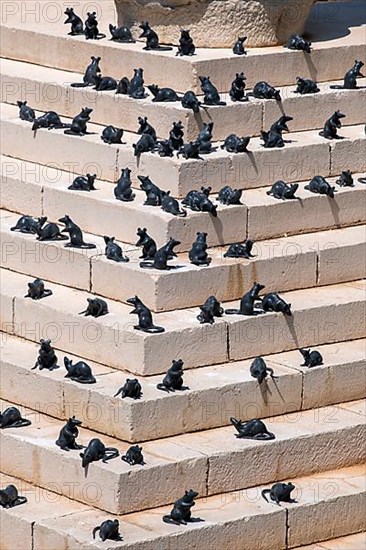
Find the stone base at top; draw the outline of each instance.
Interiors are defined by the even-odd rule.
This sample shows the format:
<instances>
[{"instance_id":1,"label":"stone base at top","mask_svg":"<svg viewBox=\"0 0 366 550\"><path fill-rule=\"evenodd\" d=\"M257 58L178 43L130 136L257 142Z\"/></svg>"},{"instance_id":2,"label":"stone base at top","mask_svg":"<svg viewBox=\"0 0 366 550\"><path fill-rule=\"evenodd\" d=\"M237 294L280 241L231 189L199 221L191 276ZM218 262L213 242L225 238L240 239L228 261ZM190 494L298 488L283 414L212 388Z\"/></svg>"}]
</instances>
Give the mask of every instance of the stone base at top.
<instances>
[{"instance_id":1,"label":"stone base at top","mask_svg":"<svg viewBox=\"0 0 366 550\"><path fill-rule=\"evenodd\" d=\"M312 5L315 0L115 0L118 13L119 25L126 25L131 26L135 35L139 35L141 31L138 27L141 21L148 21L151 27L158 32L160 43L177 44L180 36L180 28L189 29L196 46L208 48L231 48L239 36L247 36L246 46L253 47L272 46L284 43L295 32L302 33Z\"/></svg>"}]
</instances>

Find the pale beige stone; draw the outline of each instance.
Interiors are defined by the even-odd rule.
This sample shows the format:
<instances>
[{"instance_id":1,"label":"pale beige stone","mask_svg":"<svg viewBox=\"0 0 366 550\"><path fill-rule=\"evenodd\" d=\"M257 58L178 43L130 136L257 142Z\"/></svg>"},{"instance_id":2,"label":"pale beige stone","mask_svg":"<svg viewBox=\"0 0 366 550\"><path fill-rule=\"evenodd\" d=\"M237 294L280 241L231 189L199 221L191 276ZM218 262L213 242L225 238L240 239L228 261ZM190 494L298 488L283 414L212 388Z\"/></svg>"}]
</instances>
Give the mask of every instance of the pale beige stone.
<instances>
[{"instance_id":1,"label":"pale beige stone","mask_svg":"<svg viewBox=\"0 0 366 550\"><path fill-rule=\"evenodd\" d=\"M316 474L310 478L302 480L298 483L298 497L304 504L303 510L296 506L288 506L289 536L289 547L312 543L315 540L322 540L348 534L366 529L364 510L366 505L365 480L365 470L364 466L346 469L347 476L344 471ZM342 549L347 547L342 545ZM352 498L348 497L352 494Z\"/></svg>"},{"instance_id":2,"label":"pale beige stone","mask_svg":"<svg viewBox=\"0 0 366 550\"><path fill-rule=\"evenodd\" d=\"M316 544L312 544L309 546L301 546L301 550L363 550L366 546L366 532L361 532L363 533L359 533L325 541Z\"/></svg>"},{"instance_id":3,"label":"pale beige stone","mask_svg":"<svg viewBox=\"0 0 366 550\"><path fill-rule=\"evenodd\" d=\"M267 0L249 0L242 2L235 0L205 0L193 3L186 0L166 0L162 3L150 1L144 2L136 0L116 0L117 11L119 16L119 23L133 27L136 33L141 32L139 25L141 21L148 21L159 34L161 41L167 43L178 43L181 28L190 28L196 46L210 48L231 48L238 36L248 35L247 45L251 47L272 46L286 41L293 32L303 32L306 20L314 0L297 0L295 4L288 1L274 4Z\"/></svg>"},{"instance_id":4,"label":"pale beige stone","mask_svg":"<svg viewBox=\"0 0 366 550\"><path fill-rule=\"evenodd\" d=\"M357 126L343 126L337 133L345 139L334 140L330 143L331 163L331 175L336 175L346 168L352 158L352 170L356 172L366 172L366 155L365 157L366 144L365 125L361 125Z\"/></svg>"}]
</instances>

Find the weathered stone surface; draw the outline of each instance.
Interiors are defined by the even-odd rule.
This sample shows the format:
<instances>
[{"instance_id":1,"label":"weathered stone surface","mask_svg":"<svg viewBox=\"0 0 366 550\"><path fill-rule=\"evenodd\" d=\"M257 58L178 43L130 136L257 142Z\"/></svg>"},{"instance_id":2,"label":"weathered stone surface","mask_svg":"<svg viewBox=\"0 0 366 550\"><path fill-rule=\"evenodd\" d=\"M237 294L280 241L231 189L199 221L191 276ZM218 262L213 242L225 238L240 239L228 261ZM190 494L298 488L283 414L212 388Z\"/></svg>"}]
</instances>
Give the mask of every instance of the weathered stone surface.
<instances>
[{"instance_id":1,"label":"weathered stone surface","mask_svg":"<svg viewBox=\"0 0 366 550\"><path fill-rule=\"evenodd\" d=\"M150 25L158 32L161 42L178 44L181 28L189 28L196 46L210 48L228 48L233 46L238 36L248 36L247 45L251 47L271 46L285 42L293 32L302 33L309 13L314 0L283 0L279 3L268 0L198 0L194 1L186 0L166 0L159 2L152 0L115 0L120 24L132 26L138 35L140 21L149 21Z\"/></svg>"}]
</instances>

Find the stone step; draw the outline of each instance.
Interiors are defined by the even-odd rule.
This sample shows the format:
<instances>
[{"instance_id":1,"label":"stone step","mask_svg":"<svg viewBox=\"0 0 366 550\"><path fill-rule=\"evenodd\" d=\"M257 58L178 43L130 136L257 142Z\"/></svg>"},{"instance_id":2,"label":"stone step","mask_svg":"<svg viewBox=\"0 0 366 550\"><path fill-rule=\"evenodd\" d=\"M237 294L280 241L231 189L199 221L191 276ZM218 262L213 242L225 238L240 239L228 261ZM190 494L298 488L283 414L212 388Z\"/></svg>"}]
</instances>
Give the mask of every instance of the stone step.
<instances>
[{"instance_id":1,"label":"stone step","mask_svg":"<svg viewBox=\"0 0 366 550\"><path fill-rule=\"evenodd\" d=\"M38 241L34 236L11 231L20 216L1 209L1 261L4 268L94 293L110 299L125 302L131 297L131 276L134 281L134 292L154 311L169 311L202 305L209 296L214 294L219 301L240 300L245 289L250 288L257 280L266 286L266 292L279 292L356 280L363 278L366 259L365 226L358 226L267 241L260 241L253 246L254 259L249 260L224 258L227 247L208 249L208 253L212 260L208 267L199 267L191 264L187 253L182 253L170 263L173 269L167 270L145 269L140 267L142 250L124 246L129 263L114 262L106 258L104 240L94 235L84 233L84 242L96 244L96 249L90 250L65 248L65 241L52 242Z\"/></svg>"},{"instance_id":2,"label":"stone step","mask_svg":"<svg viewBox=\"0 0 366 550\"><path fill-rule=\"evenodd\" d=\"M195 140L204 122L214 122L213 132L214 140L223 140L231 133L248 136L259 136L261 131L266 129L285 112L294 118L290 125L292 131L322 129L325 121L330 115L330 105L336 105L340 111L347 114L345 125L355 125L363 123L363 107L366 97L366 79L359 79L360 90L333 90L330 85L343 85L343 80L319 84L320 93L303 96L294 93L296 85L280 88L282 101L252 99L243 103L231 101L229 94L223 94L222 98L228 106L203 108L196 116L192 111L183 108L180 103L153 103L151 92L145 100L135 100L111 91L97 92L92 89L73 88L69 85L74 82L82 82L83 74L62 71L6 59L1 60L1 101L16 105L19 99L27 100L29 105L37 105L37 109L44 111L55 110L61 115L72 117L86 105L93 108L93 122L105 125L113 124L130 132L136 132L138 127L138 117L148 117L149 123L155 127L159 138L167 139L174 121L180 120L184 123L186 141Z\"/></svg>"},{"instance_id":3,"label":"stone step","mask_svg":"<svg viewBox=\"0 0 366 550\"><path fill-rule=\"evenodd\" d=\"M216 546L223 547L229 544L233 550L243 550L242 542L245 538L247 547L262 550L281 550L287 548L286 537L291 532L291 542L322 540L326 536L344 536L340 539L330 540L311 546L308 550L322 549L363 550L364 532L346 536L350 532L365 530L362 509L364 494L364 471L357 466L295 479L298 503L284 507L268 506L260 496L261 487L247 491L228 493L197 500L194 516L199 516L205 521L187 526L169 526L161 521L162 516L170 513L171 508L167 507L126 515L119 519L123 542L113 544L113 548L127 550L146 550L176 548L187 550L197 543L203 549ZM14 550L14 539L22 541L24 550L48 550L52 548L75 548L82 549L107 547L99 540L92 542L92 532L95 527L111 517L105 513L67 499L13 477L2 474L0 480L2 487L12 483L21 489L21 494L27 496L30 505L1 510L5 527L3 531L3 550ZM340 517L339 521L328 521L335 513ZM311 525L311 515L316 515L318 521ZM314 484L317 492L314 499ZM48 502L47 510L43 501ZM336 545L342 541L343 546Z\"/></svg>"},{"instance_id":4,"label":"stone step","mask_svg":"<svg viewBox=\"0 0 366 550\"><path fill-rule=\"evenodd\" d=\"M299 548L295 550L364 550L366 546L366 532L362 530L362 532L355 534L324 541L317 543L305 546L297 547Z\"/></svg>"},{"instance_id":5,"label":"stone step","mask_svg":"<svg viewBox=\"0 0 366 550\"><path fill-rule=\"evenodd\" d=\"M353 409L364 405L364 401L288 414L264 420L277 439L265 443L260 441L240 440L236 438L232 427L220 428L143 443L143 452L146 464L130 467L118 457L105 464L99 461L90 464L87 472L83 471L79 451L63 452L54 443L63 424L59 421L25 408L21 408L22 416L33 421L31 426L4 430L0 433L2 470L6 474L21 478L41 487L48 488L52 482L52 491L115 514L123 514L169 504L195 480L195 488L201 496L210 496L224 492L235 491L294 477L311 474L326 469L335 469L362 463L366 457L366 452L362 443L365 433L364 415ZM102 435L102 440L107 447L115 447L123 454L130 444ZM81 428L77 443L85 445L93 438L98 437L96 432ZM291 460L282 460L285 455L291 456ZM59 474L55 482L55 470Z\"/></svg>"},{"instance_id":6,"label":"stone step","mask_svg":"<svg viewBox=\"0 0 366 550\"><path fill-rule=\"evenodd\" d=\"M156 207L143 206L146 196L141 190L135 189L136 197L132 203L126 203L115 200L111 183L98 180L96 184L97 190L90 193L71 191L67 189L74 179L74 174L14 158L1 156L0 174L2 189L0 200L0 207L15 212L36 216L47 215L49 219L58 220L66 211L86 231L100 236L110 235L123 242L134 244L137 240L136 231L138 227L147 227L151 235L160 243L166 242L171 235L182 243L176 250L186 251L190 249L198 231L206 232L209 246L216 246L242 241L246 238L258 240L336 228L358 224L366 221L364 202L365 186L357 181L361 174L354 174L354 187L338 187L333 201L324 196L313 194L302 188L309 182L300 182L296 195L301 199L294 201L281 201L265 194L270 188L245 190L241 200L242 205L225 206L217 202L215 194L211 199L218 206L216 218L207 213L194 212L188 209L186 218L171 215ZM326 178L333 185L337 178Z\"/></svg>"},{"instance_id":7,"label":"stone step","mask_svg":"<svg viewBox=\"0 0 366 550\"><path fill-rule=\"evenodd\" d=\"M206 156L205 160L182 160L182 157L164 158L152 153L142 153L138 167L134 156L132 145L136 140L134 134L124 133L125 146L107 145L100 140L101 126L89 123L88 130L91 134L80 138L63 134L62 130L40 130L34 135L28 123L18 118L18 108L8 104L1 104L2 118L2 153L7 156L19 158L19 143L22 143L22 154L23 160L51 166L79 174L97 173L100 178L110 181L116 181L121 169L128 166L132 171L133 182L138 183L137 174L149 175L163 190L170 190L173 196L183 197L193 188L199 188L203 185L210 185L213 192L217 192L225 185L247 189L271 185L277 178L289 181L307 180L318 174L325 176L338 176L342 170L349 169L356 173L366 171L366 163L364 154L365 140L364 125L342 127L341 134L345 139L331 142L320 136L317 130L302 132L291 132L287 138L292 141L282 149L264 149L259 138L252 138L250 146L250 153L232 154L220 149Z\"/></svg>"},{"instance_id":8,"label":"stone step","mask_svg":"<svg viewBox=\"0 0 366 550\"><path fill-rule=\"evenodd\" d=\"M8 58L68 71L81 72L85 71L85 60L89 60L92 55L102 57L103 75L132 76L134 68L141 67L145 69L145 81L172 87L181 92L191 89L195 91L199 90L199 75L209 76L221 92L228 91L235 74L244 70L250 87L260 80L267 80L274 86L291 85L297 76L315 79L320 82L341 79L356 59L362 59L364 55L363 48L364 27L363 23L363 10L361 2L330 3L314 6L308 21L307 33L312 42L313 50L310 57L302 52L288 50L282 47L250 48L244 60L229 49L197 49L194 57L176 57L176 49L169 52L143 52L143 41L132 44L115 44L107 40L87 41L82 36L74 37L66 36L69 28L64 25L64 6L52 5L53 9L42 7L42 3L16 0L10 7L2 12L2 55ZM103 0L103 10L98 3L98 16L102 18L100 28L109 36L108 24L117 18L113 0ZM327 36L323 30L329 26L333 29ZM91 8L87 3L84 7L83 16Z\"/></svg>"},{"instance_id":9,"label":"stone step","mask_svg":"<svg viewBox=\"0 0 366 550\"><path fill-rule=\"evenodd\" d=\"M264 357L267 365L273 369L278 379L274 380L269 378L260 387L250 374L250 360L188 370L184 376L184 383L190 390L168 394L157 390L156 385L162 381L162 375L139 378L144 393L140 401L127 398L113 397L129 376L128 372L116 371L93 362L89 362L97 381L96 386L85 386L66 379L63 364L64 353L56 349L60 369L53 372L33 370L40 346L3 333L1 348L1 396L5 399L59 419L63 419L75 415L87 428L132 443L230 425L230 415L245 420L283 415L289 412L321 407L366 397L366 380L364 354L365 340L356 340L316 347L324 358L324 366L311 368L301 367L302 357L298 351L288 352ZM75 363L78 358L67 354Z\"/></svg>"},{"instance_id":10,"label":"stone step","mask_svg":"<svg viewBox=\"0 0 366 550\"><path fill-rule=\"evenodd\" d=\"M254 316L225 315L211 325L201 325L197 320L197 308L158 313L153 316L154 324L165 328L165 333L151 334L134 330L137 319L130 316L131 306L108 300L110 314L94 319L78 315L86 308L88 293L47 282L45 286L53 291L53 295L39 301L24 298L30 277L6 270L1 270L2 282L2 330L36 342L43 338L50 338L57 347L71 353L116 368L143 375L161 374L166 371L166 361L181 358L188 368L224 363L228 360L238 360L327 343L332 343L365 337L364 323L354 323L355 318L363 319L365 281L361 281L283 293L283 298L292 305L292 317L288 318L279 313L270 313ZM224 308L238 308L238 302L226 302Z\"/></svg>"}]
</instances>

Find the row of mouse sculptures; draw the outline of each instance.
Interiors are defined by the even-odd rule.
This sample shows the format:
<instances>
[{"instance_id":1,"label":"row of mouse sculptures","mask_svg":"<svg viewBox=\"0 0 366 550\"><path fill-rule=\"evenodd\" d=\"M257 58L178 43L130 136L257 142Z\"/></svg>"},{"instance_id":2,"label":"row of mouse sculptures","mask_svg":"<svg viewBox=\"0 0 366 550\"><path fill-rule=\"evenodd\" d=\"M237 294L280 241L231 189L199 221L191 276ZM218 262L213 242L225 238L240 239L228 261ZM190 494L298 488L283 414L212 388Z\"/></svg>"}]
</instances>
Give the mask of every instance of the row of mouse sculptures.
<instances>
[{"instance_id":1,"label":"row of mouse sculptures","mask_svg":"<svg viewBox=\"0 0 366 550\"><path fill-rule=\"evenodd\" d=\"M67 8L64 13L67 17L63 24L70 25L70 30L69 35L74 36L83 35L86 39L99 40L107 37L105 34L99 32L99 26L96 12L88 12L86 20L83 22L82 18L75 13L73 7ZM158 35L155 30L151 28L148 22L144 21L138 26L142 31L138 38L145 39L146 43L144 50L153 51L171 51L174 49L169 46L161 46ZM109 29L111 36L110 40L119 43L123 43L127 44L136 42L129 27L125 26L118 27L109 23ZM185 56L190 56L195 55L196 48L192 38L188 29L181 29L181 34L178 49L176 55ZM294 33L283 46L289 49L302 51L311 54L311 43L298 34ZM247 55L244 44L247 39L246 36L239 36L232 50L235 55Z\"/></svg>"}]
</instances>

